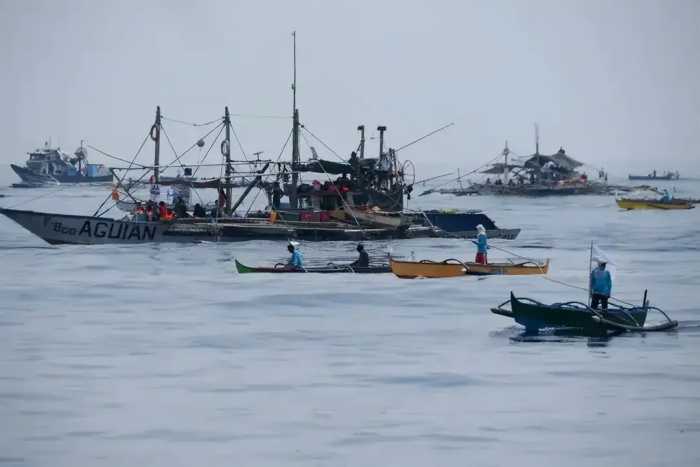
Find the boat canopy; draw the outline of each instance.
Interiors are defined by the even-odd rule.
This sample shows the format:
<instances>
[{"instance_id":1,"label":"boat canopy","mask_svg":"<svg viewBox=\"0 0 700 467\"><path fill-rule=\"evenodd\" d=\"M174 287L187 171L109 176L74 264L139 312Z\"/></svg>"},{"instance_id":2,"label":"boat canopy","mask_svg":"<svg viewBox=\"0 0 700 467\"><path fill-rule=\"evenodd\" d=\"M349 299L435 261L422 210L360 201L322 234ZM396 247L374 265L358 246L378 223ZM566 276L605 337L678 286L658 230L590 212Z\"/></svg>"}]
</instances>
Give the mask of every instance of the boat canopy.
<instances>
[{"instance_id":1,"label":"boat canopy","mask_svg":"<svg viewBox=\"0 0 700 467\"><path fill-rule=\"evenodd\" d=\"M480 172L486 174L503 174L506 169L510 171L514 169L522 168L522 165L508 164L506 168L505 163L494 163L487 169Z\"/></svg>"},{"instance_id":2,"label":"boat canopy","mask_svg":"<svg viewBox=\"0 0 700 467\"><path fill-rule=\"evenodd\" d=\"M348 163L331 161L319 159L315 159L304 163L300 163L296 169L297 171L302 172L325 173L336 175L347 174L353 173L352 166Z\"/></svg>"},{"instance_id":3,"label":"boat canopy","mask_svg":"<svg viewBox=\"0 0 700 467\"><path fill-rule=\"evenodd\" d=\"M534 154L524 163L524 167L534 169L540 169L550 162L554 164L557 167L565 171L572 171L584 164L568 156L562 147L558 152L550 156L539 154Z\"/></svg>"}]
</instances>

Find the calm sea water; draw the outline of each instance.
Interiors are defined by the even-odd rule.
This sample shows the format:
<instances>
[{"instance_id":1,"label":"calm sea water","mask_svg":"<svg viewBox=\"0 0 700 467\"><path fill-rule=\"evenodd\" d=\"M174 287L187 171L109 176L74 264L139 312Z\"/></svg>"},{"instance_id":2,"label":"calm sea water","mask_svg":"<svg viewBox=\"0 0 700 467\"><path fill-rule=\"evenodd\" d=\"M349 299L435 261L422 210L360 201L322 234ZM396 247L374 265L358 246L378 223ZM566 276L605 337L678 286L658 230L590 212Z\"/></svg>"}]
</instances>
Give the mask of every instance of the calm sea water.
<instances>
[{"instance_id":1,"label":"calm sea water","mask_svg":"<svg viewBox=\"0 0 700 467\"><path fill-rule=\"evenodd\" d=\"M535 341L519 339L521 329L508 319L491 314L488 309L506 300L510 291L546 302L585 299L584 293L538 277L500 277L402 281L391 275L237 275L233 267L234 257L248 264L272 264L286 257L284 242L207 243L186 245L94 246L50 247L2 216L0 226L0 466L136 465L165 466L296 465L499 466L512 462L522 466L561 465L700 465L700 209L681 212L621 212L610 196L528 199L485 197L458 198L436 195L411 200L411 206L482 208L501 226L524 229L516 241L492 241L493 245L525 256L552 259L549 277L585 288L590 240L595 240L616 262L614 295L638 303L646 287L651 301L682 323L678 331L618 337L606 342L548 336ZM107 193L102 187L53 190L0 189L0 205L61 212L90 213ZM396 254L435 259L473 257L473 246L465 240L420 239L367 244L373 255ZM307 262L353 260L355 243L302 243ZM700 182L674 182L680 192L700 198ZM491 259L509 256L493 249Z\"/></svg>"}]
</instances>

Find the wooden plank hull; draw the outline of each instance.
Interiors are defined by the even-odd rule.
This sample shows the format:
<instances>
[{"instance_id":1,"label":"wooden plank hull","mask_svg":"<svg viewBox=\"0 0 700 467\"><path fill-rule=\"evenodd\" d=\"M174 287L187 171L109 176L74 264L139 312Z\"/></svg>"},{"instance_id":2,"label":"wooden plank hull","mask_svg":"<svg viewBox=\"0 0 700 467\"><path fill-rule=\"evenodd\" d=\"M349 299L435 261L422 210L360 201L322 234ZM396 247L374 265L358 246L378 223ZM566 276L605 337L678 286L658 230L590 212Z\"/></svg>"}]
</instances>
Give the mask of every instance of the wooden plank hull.
<instances>
[{"instance_id":1,"label":"wooden plank hull","mask_svg":"<svg viewBox=\"0 0 700 467\"><path fill-rule=\"evenodd\" d=\"M240 274L247 273L387 273L391 272L390 266L372 266L364 268L353 267L349 265L330 265L323 267L311 267L300 269L291 269L287 268L282 264L278 264L273 267L253 267L247 266L235 260L236 269Z\"/></svg>"},{"instance_id":2,"label":"wooden plank hull","mask_svg":"<svg viewBox=\"0 0 700 467\"><path fill-rule=\"evenodd\" d=\"M610 305L607 311L600 310L595 313L583 303L577 302L558 303L550 305L544 304L525 298L517 298L511 293L510 302L506 302L497 308L491 309L493 313L512 318L519 324L525 327L527 332L537 332L542 329L564 329L578 331L583 334L590 335L595 335L612 331L620 330L622 326L643 327L647 316L647 308L639 307L622 308ZM510 303L510 310L503 308L506 303ZM603 320L597 319L602 316Z\"/></svg>"},{"instance_id":3,"label":"wooden plank hull","mask_svg":"<svg viewBox=\"0 0 700 467\"><path fill-rule=\"evenodd\" d=\"M395 215L391 215L384 213L375 212L368 210L362 210L345 205L344 208L345 213L352 219L357 219L360 223L379 226L381 227L397 229L403 227L407 227L411 221L410 217L406 216L401 213L396 213Z\"/></svg>"},{"instance_id":4,"label":"wooden plank hull","mask_svg":"<svg viewBox=\"0 0 700 467\"><path fill-rule=\"evenodd\" d=\"M636 209L647 209L668 210L691 209L695 206L692 203L686 200L674 200L669 202L665 202L652 200L639 200L622 198L615 201L620 208L629 210Z\"/></svg>"},{"instance_id":5,"label":"wooden plank hull","mask_svg":"<svg viewBox=\"0 0 700 467\"><path fill-rule=\"evenodd\" d=\"M549 265L549 259L542 263L531 262L513 263L492 263L485 265L469 262L459 262L455 260L446 260L442 262L422 261L398 261L391 258L390 265L393 273L400 278L441 278L471 275L518 275L547 274Z\"/></svg>"},{"instance_id":6,"label":"wooden plank hull","mask_svg":"<svg viewBox=\"0 0 700 467\"><path fill-rule=\"evenodd\" d=\"M215 224L204 219L187 218L173 222L147 222L97 217L48 213L0 208L0 212L45 241L51 244L105 244L218 241L237 241L261 239L284 240L295 238L312 241L333 241L364 240L390 238L408 238L412 236L431 236L431 231L406 231L399 229L366 228L360 229L327 226L323 227L301 223L290 224L284 223L272 223L265 221L246 221L230 219L220 219Z\"/></svg>"},{"instance_id":7,"label":"wooden plank hull","mask_svg":"<svg viewBox=\"0 0 700 467\"><path fill-rule=\"evenodd\" d=\"M209 240L217 237L214 231L185 229L171 232L173 224L157 222L137 222L98 217L57 214L7 209L0 209L0 212L45 241L51 244L107 244L114 243L125 244L173 241Z\"/></svg>"}]
</instances>

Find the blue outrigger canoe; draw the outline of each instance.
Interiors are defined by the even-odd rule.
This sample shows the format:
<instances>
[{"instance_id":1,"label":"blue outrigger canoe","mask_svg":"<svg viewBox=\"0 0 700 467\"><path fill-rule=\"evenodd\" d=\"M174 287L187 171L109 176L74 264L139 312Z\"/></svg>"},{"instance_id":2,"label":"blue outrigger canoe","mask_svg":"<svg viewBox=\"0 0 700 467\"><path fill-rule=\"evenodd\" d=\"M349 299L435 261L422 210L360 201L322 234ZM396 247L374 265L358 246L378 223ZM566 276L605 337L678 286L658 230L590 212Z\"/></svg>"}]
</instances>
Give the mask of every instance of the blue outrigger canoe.
<instances>
[{"instance_id":1,"label":"blue outrigger canoe","mask_svg":"<svg viewBox=\"0 0 700 467\"><path fill-rule=\"evenodd\" d=\"M512 318L519 324L523 325L528 333L536 333L543 329L549 329L575 331L585 335L600 335L612 332L641 332L664 331L674 328L679 324L672 320L660 309L648 305L645 292L642 306L625 307L610 303L607 310L595 310L583 302L573 301L548 305L529 298L517 297L511 292L509 299L491 310L493 313ZM645 326L648 311L658 311L666 318L666 322L651 326ZM505 307L510 303L510 309Z\"/></svg>"}]
</instances>

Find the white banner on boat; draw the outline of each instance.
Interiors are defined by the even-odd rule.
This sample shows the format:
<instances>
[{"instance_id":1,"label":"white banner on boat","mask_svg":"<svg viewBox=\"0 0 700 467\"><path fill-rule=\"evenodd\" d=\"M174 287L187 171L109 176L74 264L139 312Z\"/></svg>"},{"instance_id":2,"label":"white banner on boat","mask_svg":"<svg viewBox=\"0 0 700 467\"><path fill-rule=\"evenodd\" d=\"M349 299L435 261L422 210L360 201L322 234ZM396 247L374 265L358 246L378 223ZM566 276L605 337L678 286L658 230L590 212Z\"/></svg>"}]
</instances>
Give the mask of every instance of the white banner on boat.
<instances>
[{"instance_id":1,"label":"white banner on boat","mask_svg":"<svg viewBox=\"0 0 700 467\"><path fill-rule=\"evenodd\" d=\"M608 254L598 246L592 243L591 258L592 263L592 268L597 267L599 263L606 263L606 268L609 272L613 280L615 276L615 263L610 255Z\"/></svg>"}]
</instances>

